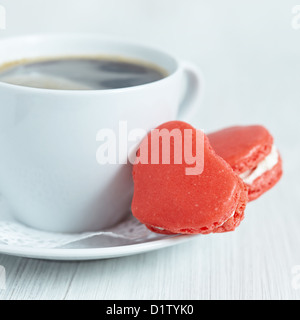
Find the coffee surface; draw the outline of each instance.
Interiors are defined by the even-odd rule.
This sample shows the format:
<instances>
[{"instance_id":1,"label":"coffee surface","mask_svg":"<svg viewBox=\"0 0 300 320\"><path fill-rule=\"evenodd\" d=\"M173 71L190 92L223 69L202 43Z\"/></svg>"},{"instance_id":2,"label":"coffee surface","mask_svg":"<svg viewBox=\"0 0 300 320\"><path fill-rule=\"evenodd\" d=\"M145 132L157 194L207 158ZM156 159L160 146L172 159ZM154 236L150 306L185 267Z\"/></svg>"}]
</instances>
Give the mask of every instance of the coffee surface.
<instances>
[{"instance_id":1,"label":"coffee surface","mask_svg":"<svg viewBox=\"0 0 300 320\"><path fill-rule=\"evenodd\" d=\"M0 68L0 82L2 82L29 87L64 90L99 90L123 88L141 85L153 82L164 78L168 75L163 69L149 63L122 58L92 57L72 57L70 58L59 58L22 61L9 63Z\"/></svg>"}]
</instances>

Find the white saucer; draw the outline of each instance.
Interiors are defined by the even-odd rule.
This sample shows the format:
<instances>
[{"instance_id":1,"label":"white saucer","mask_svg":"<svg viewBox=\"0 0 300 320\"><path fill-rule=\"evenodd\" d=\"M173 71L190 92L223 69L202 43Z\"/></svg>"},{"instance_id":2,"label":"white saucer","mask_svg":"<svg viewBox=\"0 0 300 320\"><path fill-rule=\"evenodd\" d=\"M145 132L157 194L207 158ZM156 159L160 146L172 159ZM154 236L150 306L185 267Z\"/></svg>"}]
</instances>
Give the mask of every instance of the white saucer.
<instances>
[{"instance_id":1,"label":"white saucer","mask_svg":"<svg viewBox=\"0 0 300 320\"><path fill-rule=\"evenodd\" d=\"M191 239L192 236L179 235L172 237L166 237L162 239L144 243L121 246L109 247L101 248L103 247L95 248L71 249L53 249L35 248L23 247L4 245L0 245L0 254L4 254L22 257L38 259L53 260L63 260L76 261L93 260L114 258L128 256L152 251L172 246Z\"/></svg>"},{"instance_id":2,"label":"white saucer","mask_svg":"<svg viewBox=\"0 0 300 320\"><path fill-rule=\"evenodd\" d=\"M96 233L87 233L75 235L49 233L30 228L16 221L10 216L8 207L0 198L0 254L4 254L22 257L49 260L75 260L79 261L115 258L143 253L172 246L191 239L195 236L179 235L162 235L150 232L145 226L140 224L130 213L126 219L112 228Z\"/></svg>"}]
</instances>

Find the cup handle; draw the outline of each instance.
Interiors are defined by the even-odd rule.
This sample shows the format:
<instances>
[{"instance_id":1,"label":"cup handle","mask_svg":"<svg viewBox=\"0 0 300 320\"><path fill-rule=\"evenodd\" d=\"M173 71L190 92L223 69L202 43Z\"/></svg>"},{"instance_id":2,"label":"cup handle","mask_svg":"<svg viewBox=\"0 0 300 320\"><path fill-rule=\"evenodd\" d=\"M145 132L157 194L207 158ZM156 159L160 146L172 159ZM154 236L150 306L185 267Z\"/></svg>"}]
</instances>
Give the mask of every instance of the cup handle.
<instances>
[{"instance_id":1,"label":"cup handle","mask_svg":"<svg viewBox=\"0 0 300 320\"><path fill-rule=\"evenodd\" d=\"M204 85L203 76L201 72L198 67L188 62L183 61L181 64L183 71L186 76L187 80L187 89L183 98L183 100L179 109L177 117L180 120L189 121L192 117L201 103L203 97Z\"/></svg>"}]
</instances>

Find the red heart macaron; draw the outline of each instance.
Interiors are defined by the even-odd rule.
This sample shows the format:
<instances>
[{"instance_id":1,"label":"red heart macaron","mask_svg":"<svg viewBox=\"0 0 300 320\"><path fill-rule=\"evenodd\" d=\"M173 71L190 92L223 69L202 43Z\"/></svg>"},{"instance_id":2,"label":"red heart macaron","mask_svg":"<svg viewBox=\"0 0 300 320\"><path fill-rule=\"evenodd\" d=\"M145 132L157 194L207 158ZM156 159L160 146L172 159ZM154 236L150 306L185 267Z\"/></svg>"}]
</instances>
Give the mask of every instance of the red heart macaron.
<instances>
[{"instance_id":1,"label":"red heart macaron","mask_svg":"<svg viewBox=\"0 0 300 320\"><path fill-rule=\"evenodd\" d=\"M170 164L164 164L162 156L163 146L161 138L158 144L152 143L153 131L141 143L133 169L134 189L134 195L132 203L132 211L134 216L151 230L162 234L199 234L206 234L233 231L240 223L244 217L244 212L248 199L247 188L240 177L233 172L232 168L212 149L208 139L202 132L183 122L173 121L164 124L157 128L158 132L164 129L171 133L175 128L181 134L181 138L182 149L175 147L175 139L171 138L170 151ZM187 176L187 169L196 166L186 159L186 151L190 147L195 158L203 156L204 164L203 172ZM203 135L201 154L197 154L197 137ZM159 162L151 163L153 154L159 154ZM142 153L147 153L144 157L148 163L141 163ZM191 132L189 143L186 138L186 132ZM181 155L182 164L177 164Z\"/></svg>"},{"instance_id":2,"label":"red heart macaron","mask_svg":"<svg viewBox=\"0 0 300 320\"><path fill-rule=\"evenodd\" d=\"M277 149L274 144L272 136L267 129L262 126L256 125L252 126L236 126L217 131L208 135L209 140L216 153L229 163L233 169L243 180L248 185L249 191L249 200L253 201L270 189L279 181L282 175L282 159Z\"/></svg>"}]
</instances>

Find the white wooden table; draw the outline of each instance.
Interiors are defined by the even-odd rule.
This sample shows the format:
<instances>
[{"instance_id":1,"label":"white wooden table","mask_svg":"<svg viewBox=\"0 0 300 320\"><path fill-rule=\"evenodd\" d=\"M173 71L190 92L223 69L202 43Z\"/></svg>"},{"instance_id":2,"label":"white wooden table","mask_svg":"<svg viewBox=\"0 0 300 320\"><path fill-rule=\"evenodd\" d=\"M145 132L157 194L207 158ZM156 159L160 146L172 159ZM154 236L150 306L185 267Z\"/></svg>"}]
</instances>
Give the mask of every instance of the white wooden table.
<instances>
[{"instance_id":1,"label":"white wooden table","mask_svg":"<svg viewBox=\"0 0 300 320\"><path fill-rule=\"evenodd\" d=\"M202 67L206 77L206 94L201 110L192 123L208 131L234 124L264 124L273 133L284 160L284 176L279 185L260 199L248 205L245 219L235 233L203 236L178 246L150 253L117 259L90 262L64 263L31 260L0 255L0 264L6 268L6 290L0 290L0 299L300 299L300 239L300 124L300 66L299 62L300 46L300 31L293 30L290 24L292 7L297 4L293 1L260 1L243 1L231 0L225 3L221 0L184 2L175 0L153 1L151 6L145 1L126 0L137 7L125 20L121 13L102 6L100 11L110 15L110 21L91 17L89 23L82 21L80 26L75 24L81 15L89 17L86 10L74 7L74 31L103 31L161 45L179 55L195 62ZM25 7L17 13L11 12L12 30L7 29L7 35L19 32L32 32L36 27L34 19L21 20L20 26L15 25L24 15ZM62 20L63 12L57 13L56 24L49 28L50 18L44 17L45 22L39 21L41 31L68 31ZM166 17L168 5L177 4L172 15ZM15 0L1 1L12 9ZM36 10L41 9L41 1L27 0L37 5ZM119 19L119 25L110 24L112 18ZM157 28L150 28L152 21ZM123 0L118 4L126 6ZM185 24L180 22L186 17Z\"/></svg>"}]
</instances>

